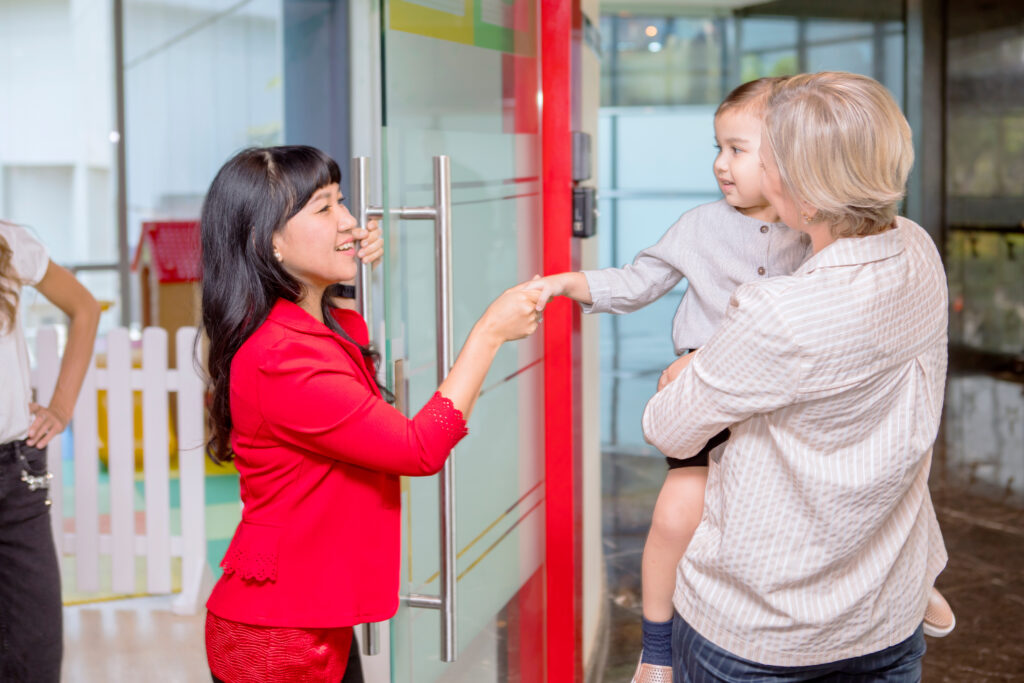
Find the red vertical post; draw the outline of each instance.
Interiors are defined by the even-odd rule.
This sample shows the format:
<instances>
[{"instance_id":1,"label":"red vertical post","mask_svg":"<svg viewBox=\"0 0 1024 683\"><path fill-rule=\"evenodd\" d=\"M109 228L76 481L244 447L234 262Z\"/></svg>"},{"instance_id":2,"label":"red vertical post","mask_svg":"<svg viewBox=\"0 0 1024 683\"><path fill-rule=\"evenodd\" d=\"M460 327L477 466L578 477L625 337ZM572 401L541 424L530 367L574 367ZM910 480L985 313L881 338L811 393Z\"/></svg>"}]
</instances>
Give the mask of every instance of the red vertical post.
<instances>
[{"instance_id":1,"label":"red vertical post","mask_svg":"<svg viewBox=\"0 0 1024 683\"><path fill-rule=\"evenodd\" d=\"M544 318L545 461L546 502L545 537L546 563L546 680L550 683L582 681L581 620L578 513L579 509L575 448L578 441L573 376L574 367L573 340L575 308L567 298L557 298L548 305ZM542 155L543 161L543 267L545 275L573 269L572 244L572 176L571 141L573 77L571 56L573 8L577 0L541 0Z\"/></svg>"}]
</instances>

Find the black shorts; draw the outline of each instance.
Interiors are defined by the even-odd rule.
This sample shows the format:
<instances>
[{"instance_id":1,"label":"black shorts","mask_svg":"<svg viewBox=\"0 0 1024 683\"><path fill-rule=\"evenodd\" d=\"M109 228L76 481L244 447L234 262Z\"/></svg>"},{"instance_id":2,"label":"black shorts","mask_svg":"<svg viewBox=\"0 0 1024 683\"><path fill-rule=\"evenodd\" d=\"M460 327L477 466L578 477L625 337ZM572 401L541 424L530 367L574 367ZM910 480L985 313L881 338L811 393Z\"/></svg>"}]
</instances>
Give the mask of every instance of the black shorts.
<instances>
[{"instance_id":1,"label":"black shorts","mask_svg":"<svg viewBox=\"0 0 1024 683\"><path fill-rule=\"evenodd\" d=\"M702 466L708 466L709 462L709 454L712 449L725 442L730 437L730 433L729 429L725 429L710 439L704 447L694 456L684 459L680 459L666 456L667 465L670 470L680 468Z\"/></svg>"}]
</instances>

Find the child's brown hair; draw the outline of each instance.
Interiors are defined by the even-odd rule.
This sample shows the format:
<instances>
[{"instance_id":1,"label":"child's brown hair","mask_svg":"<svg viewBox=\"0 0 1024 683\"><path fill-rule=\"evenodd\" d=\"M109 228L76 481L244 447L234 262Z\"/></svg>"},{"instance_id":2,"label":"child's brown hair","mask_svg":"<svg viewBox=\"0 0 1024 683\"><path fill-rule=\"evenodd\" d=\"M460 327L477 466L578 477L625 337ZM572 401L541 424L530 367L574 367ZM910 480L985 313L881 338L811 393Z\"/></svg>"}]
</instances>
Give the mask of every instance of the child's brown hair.
<instances>
[{"instance_id":1,"label":"child's brown hair","mask_svg":"<svg viewBox=\"0 0 1024 683\"><path fill-rule=\"evenodd\" d=\"M742 111L760 117L763 113L768 99L777 85L787 80L788 76L781 77L764 77L744 83L732 90L723 100L714 113L716 118L727 111Z\"/></svg>"}]
</instances>

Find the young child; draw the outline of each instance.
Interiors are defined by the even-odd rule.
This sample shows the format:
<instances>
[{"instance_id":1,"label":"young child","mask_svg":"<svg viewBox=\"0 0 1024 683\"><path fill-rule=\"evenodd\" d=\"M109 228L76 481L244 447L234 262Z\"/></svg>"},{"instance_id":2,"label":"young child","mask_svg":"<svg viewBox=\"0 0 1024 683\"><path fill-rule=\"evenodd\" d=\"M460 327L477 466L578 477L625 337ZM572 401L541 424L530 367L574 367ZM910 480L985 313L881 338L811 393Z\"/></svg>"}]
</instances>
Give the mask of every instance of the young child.
<instances>
[{"instance_id":1,"label":"young child","mask_svg":"<svg viewBox=\"0 0 1024 683\"><path fill-rule=\"evenodd\" d=\"M685 276L690 284L673 319L672 336L676 352L682 356L661 375L659 390L690 360L684 355L704 344L722 321L731 294L739 285L762 278L791 274L812 254L807 236L784 225L762 193L759 151L764 104L778 78L762 78L739 86L726 97L714 115L715 142L719 152L712 167L724 199L691 209L673 224L657 244L639 253L631 265L594 271L562 273L543 278L530 286L543 289L537 308L541 310L551 296L563 295L582 303L585 312L629 313L649 304L671 290ZM729 438L725 429L693 457L683 460L667 458L669 471L657 500L642 560L643 642L641 660L633 681L639 683L671 680L672 599L677 566L701 518L710 452Z\"/></svg>"},{"instance_id":2,"label":"young child","mask_svg":"<svg viewBox=\"0 0 1024 683\"><path fill-rule=\"evenodd\" d=\"M4 387L0 395L0 611L4 619L4 646L0 652L0 681L28 680L52 683L59 682L62 650L62 613L60 576L50 523L46 445L66 428L91 357L100 311L96 301L71 273L50 261L45 248L22 227L0 220L0 386ZM21 285L30 284L70 317L68 339L55 391L48 407L35 404L31 398L29 358L17 311Z\"/></svg>"}]
</instances>

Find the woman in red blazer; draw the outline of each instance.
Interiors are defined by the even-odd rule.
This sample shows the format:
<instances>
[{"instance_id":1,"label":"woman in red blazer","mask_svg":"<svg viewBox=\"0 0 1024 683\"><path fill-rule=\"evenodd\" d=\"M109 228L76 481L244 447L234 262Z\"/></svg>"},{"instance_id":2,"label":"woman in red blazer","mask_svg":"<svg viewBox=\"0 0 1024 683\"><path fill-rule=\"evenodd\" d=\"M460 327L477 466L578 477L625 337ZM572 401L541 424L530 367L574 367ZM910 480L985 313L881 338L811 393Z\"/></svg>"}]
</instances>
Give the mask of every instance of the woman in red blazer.
<instances>
[{"instance_id":1,"label":"woman in red blazer","mask_svg":"<svg viewBox=\"0 0 1024 683\"><path fill-rule=\"evenodd\" d=\"M486 374L501 344L531 334L537 327L536 293L512 288L495 300L475 325L449 375L426 405L410 420L388 404L375 380L376 355L369 349L366 324L355 311L336 307L328 288L356 277L356 240L365 242L357 255L365 262L379 258L382 246L377 231L362 230L342 204L339 166L327 156L310 146L247 149L228 161L211 184L202 212L203 326L209 340L210 454L220 462L233 459L240 474L243 516L221 565L225 569L208 602L206 638L208 660L215 682L326 681L337 683L343 677L354 624L387 620L398 610L400 511L399 475L431 475L440 469L452 448L466 433L466 422Z\"/></svg>"}]
</instances>

